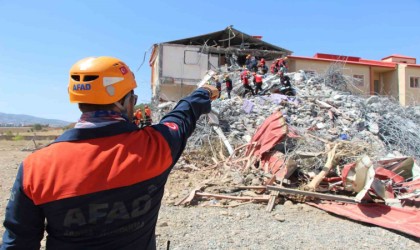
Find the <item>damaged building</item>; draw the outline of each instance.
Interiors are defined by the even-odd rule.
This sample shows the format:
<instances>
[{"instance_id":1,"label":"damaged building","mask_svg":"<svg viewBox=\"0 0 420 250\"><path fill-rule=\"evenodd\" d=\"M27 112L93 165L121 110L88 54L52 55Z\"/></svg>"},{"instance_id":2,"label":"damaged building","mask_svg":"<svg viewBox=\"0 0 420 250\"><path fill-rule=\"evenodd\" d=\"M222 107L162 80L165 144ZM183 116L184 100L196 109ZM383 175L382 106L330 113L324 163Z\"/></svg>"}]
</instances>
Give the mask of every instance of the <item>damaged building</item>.
<instances>
[{"instance_id":1,"label":"damaged building","mask_svg":"<svg viewBox=\"0 0 420 250\"><path fill-rule=\"evenodd\" d=\"M217 72L227 72L239 69L245 64L246 57L249 53L258 59L264 58L269 66L275 58L287 56L289 72L295 72L302 70L308 75L326 74L333 75L326 70L335 70L340 74L350 75L353 79L353 84L347 90L353 93L367 96L372 95L389 96L404 106L410 106L417 105L420 101L420 66L414 57L394 54L378 60L364 59L360 57L317 53L312 57L292 55L291 51L263 41L261 36L251 36L229 26L222 30L193 37L155 44L150 58L152 99L155 104L167 101L176 101L192 92L196 86L210 70ZM330 79L331 83L337 82L337 79Z\"/></svg>"},{"instance_id":2,"label":"damaged building","mask_svg":"<svg viewBox=\"0 0 420 250\"><path fill-rule=\"evenodd\" d=\"M268 62L276 58L290 55L292 51L273 45L262 40L260 36L252 36L244 33L230 26L222 30L198 36L155 44L151 56L149 63L151 67L151 82L153 102L170 101L176 101L192 92L196 89L196 85L205 75L210 70L216 70L223 69L227 71L240 68L245 62L246 55L251 54L258 58L263 58Z\"/></svg>"},{"instance_id":3,"label":"damaged building","mask_svg":"<svg viewBox=\"0 0 420 250\"><path fill-rule=\"evenodd\" d=\"M211 46L213 34L156 45L151 59L154 101L166 102L156 105L155 115L161 117L174 108L178 99L212 79L220 79L228 74L233 83L231 98L222 83L220 98L213 101L210 113L200 117L181 157L174 168L188 172L206 172L200 185L189 185L178 195L171 199L174 205L230 208L250 203L266 203L266 211L271 212L276 205L304 203L341 216L397 231L420 238L419 222L420 182L420 106L411 106L419 96L420 65L416 65L416 59L399 55L390 56L378 61L352 57L327 54L317 54L313 57L290 56L291 51L249 47L240 47L251 40L241 39L237 46L229 44L225 47ZM244 73L239 70L248 54L264 58L268 61L287 55L288 72L282 77L277 73L267 72L262 79L262 93L244 96L240 76ZM278 91L286 75L295 91L288 94ZM185 64L193 58L197 59L196 64ZM225 37L220 35L217 41L223 44ZM183 78L167 77L179 73ZM229 36L233 28L229 27L225 30ZM195 51L195 57L189 57L191 51ZM279 221L287 220L281 217Z\"/></svg>"},{"instance_id":4,"label":"damaged building","mask_svg":"<svg viewBox=\"0 0 420 250\"><path fill-rule=\"evenodd\" d=\"M420 101L420 65L416 63L416 58L402 55L394 55L388 56L379 60L369 60L354 56L348 56L317 53L313 57L293 56L289 56L289 69L291 72L302 70L311 75L318 74L322 74L334 64L340 68L340 72L353 77L354 83L349 90L353 93L365 95L377 95L388 96L398 101L401 105L406 106L417 105Z\"/></svg>"}]
</instances>

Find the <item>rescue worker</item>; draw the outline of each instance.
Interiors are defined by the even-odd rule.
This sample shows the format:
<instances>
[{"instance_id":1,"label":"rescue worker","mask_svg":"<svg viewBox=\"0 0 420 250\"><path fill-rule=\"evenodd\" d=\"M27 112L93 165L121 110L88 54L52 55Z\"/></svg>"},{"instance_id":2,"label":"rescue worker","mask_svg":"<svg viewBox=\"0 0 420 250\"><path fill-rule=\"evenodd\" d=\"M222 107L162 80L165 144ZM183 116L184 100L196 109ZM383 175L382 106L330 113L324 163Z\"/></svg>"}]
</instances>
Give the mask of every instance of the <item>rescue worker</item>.
<instances>
[{"instance_id":1,"label":"rescue worker","mask_svg":"<svg viewBox=\"0 0 420 250\"><path fill-rule=\"evenodd\" d=\"M225 80L224 78L224 82L226 85L226 91L228 95L228 98L231 99L231 92L233 88L232 80L230 79L229 74L225 74L224 76Z\"/></svg>"},{"instance_id":2,"label":"rescue worker","mask_svg":"<svg viewBox=\"0 0 420 250\"><path fill-rule=\"evenodd\" d=\"M150 126L152 124L151 111L151 110L148 105L146 105L144 106L145 118L145 124L146 126Z\"/></svg>"},{"instance_id":3,"label":"rescue worker","mask_svg":"<svg viewBox=\"0 0 420 250\"><path fill-rule=\"evenodd\" d=\"M261 74L265 75L268 71L268 67L266 65L265 59L263 58L262 57L258 65L258 68L261 73Z\"/></svg>"},{"instance_id":4,"label":"rescue worker","mask_svg":"<svg viewBox=\"0 0 420 250\"><path fill-rule=\"evenodd\" d=\"M281 75L285 75L283 74L287 73L288 69L287 64L287 60L288 58L286 57L280 60L280 71Z\"/></svg>"},{"instance_id":5,"label":"rescue worker","mask_svg":"<svg viewBox=\"0 0 420 250\"><path fill-rule=\"evenodd\" d=\"M245 63L244 68L248 68L249 71L250 69L248 67L248 65L251 65L251 56L249 53L246 57L246 59Z\"/></svg>"},{"instance_id":6,"label":"rescue worker","mask_svg":"<svg viewBox=\"0 0 420 250\"><path fill-rule=\"evenodd\" d=\"M137 109L135 113L134 114L135 123L138 127L140 124L142 128L143 126L143 115L141 109Z\"/></svg>"},{"instance_id":7,"label":"rescue worker","mask_svg":"<svg viewBox=\"0 0 420 250\"><path fill-rule=\"evenodd\" d=\"M281 59L279 58L277 59L272 63L270 67L270 71L272 74L276 74L280 69L280 61Z\"/></svg>"},{"instance_id":8,"label":"rescue worker","mask_svg":"<svg viewBox=\"0 0 420 250\"><path fill-rule=\"evenodd\" d=\"M262 91L263 78L262 75L255 73L253 73L253 80L255 87L256 85L255 94L258 94L259 91Z\"/></svg>"},{"instance_id":9,"label":"rescue worker","mask_svg":"<svg viewBox=\"0 0 420 250\"><path fill-rule=\"evenodd\" d=\"M247 55L245 64L246 68L250 71L255 72L258 70L258 66L257 68L258 63L255 57L250 55L251 54Z\"/></svg>"},{"instance_id":10,"label":"rescue worker","mask_svg":"<svg viewBox=\"0 0 420 250\"><path fill-rule=\"evenodd\" d=\"M118 59L110 57L84 58L75 64L70 71L68 90L70 102L79 104L82 115L74 128L66 131L48 146L35 152L27 157L20 166L6 210L4 225L5 229L1 249L39 249L45 228L48 235L46 243L46 249L156 249L155 230L165 183L172 168L180 157L200 115L211 111L211 103L218 95L218 90L211 86L201 87L185 98L179 101L176 107L157 124L141 129L132 123L134 106L137 98L133 90L137 87L133 74L127 65ZM95 80L85 81L86 76L96 76Z\"/></svg>"},{"instance_id":11,"label":"rescue worker","mask_svg":"<svg viewBox=\"0 0 420 250\"><path fill-rule=\"evenodd\" d=\"M244 70L241 74L241 78L244 89L245 89L243 95L242 93L242 97L246 97L244 96L249 92L251 92L253 96L254 95L255 95L253 88L249 85L249 72L248 70Z\"/></svg>"},{"instance_id":12,"label":"rescue worker","mask_svg":"<svg viewBox=\"0 0 420 250\"><path fill-rule=\"evenodd\" d=\"M220 98L222 89L221 88L221 83L218 78L219 77L214 77L215 85L219 92L219 94L218 98Z\"/></svg>"}]
</instances>

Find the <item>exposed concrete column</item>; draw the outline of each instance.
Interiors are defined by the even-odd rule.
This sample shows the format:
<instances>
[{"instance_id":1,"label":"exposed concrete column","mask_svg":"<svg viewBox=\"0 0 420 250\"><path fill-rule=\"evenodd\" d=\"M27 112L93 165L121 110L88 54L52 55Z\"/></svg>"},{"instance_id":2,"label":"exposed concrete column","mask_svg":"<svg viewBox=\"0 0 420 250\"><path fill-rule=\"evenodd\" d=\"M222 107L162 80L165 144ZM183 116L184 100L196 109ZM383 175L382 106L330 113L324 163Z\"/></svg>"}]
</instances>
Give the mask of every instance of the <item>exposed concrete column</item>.
<instances>
[{"instance_id":1,"label":"exposed concrete column","mask_svg":"<svg viewBox=\"0 0 420 250\"><path fill-rule=\"evenodd\" d=\"M407 104L406 101L406 69L407 65L405 64L397 64L398 66L398 95L400 104L404 106Z\"/></svg>"},{"instance_id":2,"label":"exposed concrete column","mask_svg":"<svg viewBox=\"0 0 420 250\"><path fill-rule=\"evenodd\" d=\"M371 65L370 67L369 65L369 77L370 91L370 95L374 95L375 90L374 87L374 72Z\"/></svg>"}]
</instances>

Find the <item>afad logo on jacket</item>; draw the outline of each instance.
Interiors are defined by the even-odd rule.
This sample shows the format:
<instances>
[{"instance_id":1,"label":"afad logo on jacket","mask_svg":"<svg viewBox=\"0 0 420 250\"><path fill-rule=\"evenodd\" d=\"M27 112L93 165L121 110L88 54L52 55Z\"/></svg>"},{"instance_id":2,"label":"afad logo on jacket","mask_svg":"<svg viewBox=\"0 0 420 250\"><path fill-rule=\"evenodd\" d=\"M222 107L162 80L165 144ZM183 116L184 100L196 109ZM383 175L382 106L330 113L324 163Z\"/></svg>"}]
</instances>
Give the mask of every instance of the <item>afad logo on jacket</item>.
<instances>
[{"instance_id":1,"label":"afad logo on jacket","mask_svg":"<svg viewBox=\"0 0 420 250\"><path fill-rule=\"evenodd\" d=\"M178 125L176 123L170 122L166 122L163 124L172 130L176 130L177 132L178 128Z\"/></svg>"}]
</instances>

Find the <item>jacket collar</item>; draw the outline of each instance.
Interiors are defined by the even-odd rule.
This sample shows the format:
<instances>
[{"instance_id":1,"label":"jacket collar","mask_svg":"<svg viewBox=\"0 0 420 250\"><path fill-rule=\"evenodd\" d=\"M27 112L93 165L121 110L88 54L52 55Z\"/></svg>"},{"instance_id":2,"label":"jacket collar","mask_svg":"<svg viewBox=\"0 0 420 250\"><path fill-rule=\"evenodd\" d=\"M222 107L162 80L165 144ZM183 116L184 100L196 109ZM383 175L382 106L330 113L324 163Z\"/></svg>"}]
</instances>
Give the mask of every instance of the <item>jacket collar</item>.
<instances>
[{"instance_id":1,"label":"jacket collar","mask_svg":"<svg viewBox=\"0 0 420 250\"><path fill-rule=\"evenodd\" d=\"M53 143L60 142L64 142L84 140L99 138L112 136L124 133L127 133L135 131L140 129L134 124L129 122L117 122L112 124L101 127L93 128L75 128L68 130L58 137Z\"/></svg>"}]
</instances>

